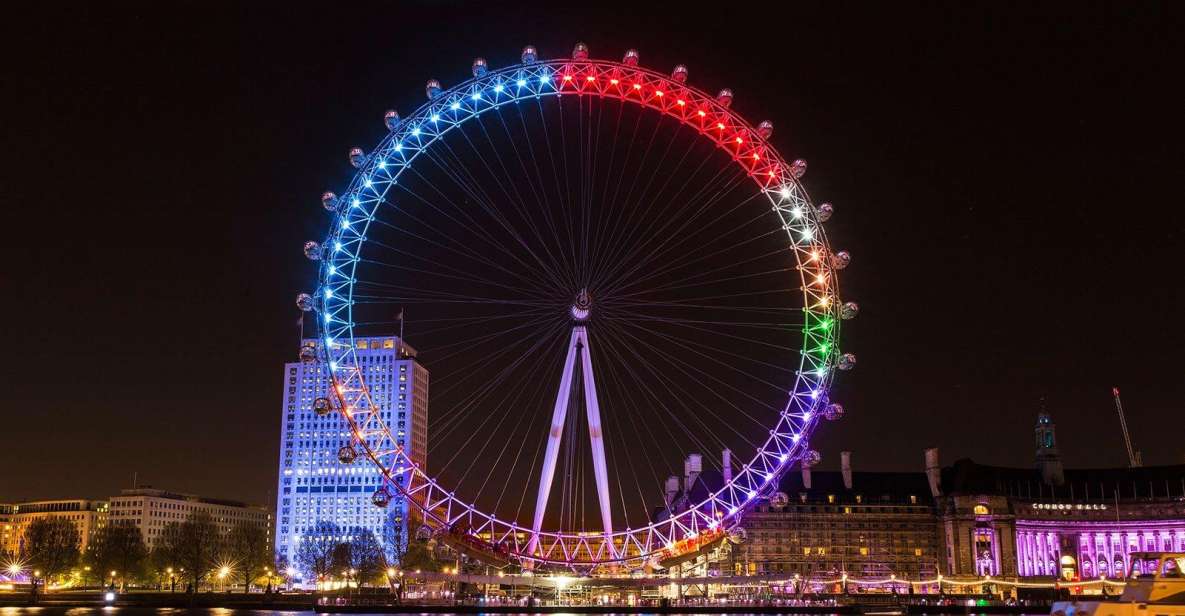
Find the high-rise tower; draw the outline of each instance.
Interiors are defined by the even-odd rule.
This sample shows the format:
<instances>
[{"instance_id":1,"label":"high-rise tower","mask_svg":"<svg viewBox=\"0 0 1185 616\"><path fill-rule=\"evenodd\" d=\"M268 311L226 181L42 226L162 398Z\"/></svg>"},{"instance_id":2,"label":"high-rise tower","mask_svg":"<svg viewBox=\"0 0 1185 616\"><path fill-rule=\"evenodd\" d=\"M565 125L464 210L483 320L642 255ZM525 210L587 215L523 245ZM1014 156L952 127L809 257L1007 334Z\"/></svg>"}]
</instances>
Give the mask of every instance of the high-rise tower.
<instances>
[{"instance_id":1,"label":"high-rise tower","mask_svg":"<svg viewBox=\"0 0 1185 616\"><path fill-rule=\"evenodd\" d=\"M322 522L332 522L342 529L361 528L372 531L377 539L384 541L384 527L389 517L404 542L409 536L409 509L405 499L396 492L385 510L372 504L372 495L382 484L381 472L364 458L345 465L338 458L338 450L352 440L348 422L337 412L320 417L313 409L314 399L328 396L330 381L328 367L323 362L299 362L285 363L280 456L276 511L276 553L278 559L293 566L301 537ZM357 356L373 401L397 443L405 447L410 458L423 468L427 466L427 434L428 372L416 359L416 351L402 342L398 336L355 338ZM304 340L304 346L321 344L316 340Z\"/></svg>"}]
</instances>

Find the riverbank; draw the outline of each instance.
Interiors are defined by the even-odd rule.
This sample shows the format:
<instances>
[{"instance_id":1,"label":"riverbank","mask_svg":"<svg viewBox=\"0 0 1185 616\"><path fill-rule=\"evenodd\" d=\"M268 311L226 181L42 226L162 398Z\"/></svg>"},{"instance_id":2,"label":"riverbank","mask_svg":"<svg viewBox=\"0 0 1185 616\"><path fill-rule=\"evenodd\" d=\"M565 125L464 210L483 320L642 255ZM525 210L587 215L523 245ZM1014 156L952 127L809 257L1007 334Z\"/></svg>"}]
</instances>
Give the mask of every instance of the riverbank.
<instances>
[{"instance_id":1,"label":"riverbank","mask_svg":"<svg viewBox=\"0 0 1185 616\"><path fill-rule=\"evenodd\" d=\"M1044 602L1021 605L978 604L969 606L964 602L945 604L877 601L836 604L788 605L783 603L687 604L631 606L625 605L527 606L516 605L388 603L379 597L355 598L355 602L316 603L310 594L204 593L189 595L182 593L136 593L120 595L112 602L106 602L100 594L92 592L62 592L38 596L35 604L27 593L0 593L0 607L34 607L46 609L96 608L110 606L131 610L184 609L210 609L265 610L352 614L476 614L481 613L504 614L642 614L909 614L926 615L949 614L1048 614L1050 605Z\"/></svg>"}]
</instances>

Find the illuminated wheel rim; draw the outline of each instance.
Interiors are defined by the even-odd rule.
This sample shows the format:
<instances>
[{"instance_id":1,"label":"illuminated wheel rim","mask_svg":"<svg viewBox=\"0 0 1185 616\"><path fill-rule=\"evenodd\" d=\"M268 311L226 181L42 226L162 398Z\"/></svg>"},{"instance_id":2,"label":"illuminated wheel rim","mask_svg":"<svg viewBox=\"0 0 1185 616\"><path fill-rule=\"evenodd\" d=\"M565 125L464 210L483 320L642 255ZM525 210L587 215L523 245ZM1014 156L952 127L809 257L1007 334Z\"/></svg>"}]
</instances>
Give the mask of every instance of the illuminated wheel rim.
<instances>
[{"instance_id":1,"label":"illuminated wheel rim","mask_svg":"<svg viewBox=\"0 0 1185 616\"><path fill-rule=\"evenodd\" d=\"M429 84L429 101L405 119L387 122L391 130L368 156L356 150L350 154L358 170L339 200L321 255L320 288L315 298L323 357L329 368L335 405L349 423L355 443L384 476L385 494L400 493L437 529L463 525L522 562L573 566L618 563L637 566L682 539L733 528L747 509L774 490L782 473L797 463L817 463L818 454L809 448L808 439L825 408L836 415L836 405L829 407L828 392L835 367L847 368L854 358L838 353L839 320L850 315L839 302L836 270L847 264L837 262L821 223L830 214L814 206L800 181L801 169L786 161L759 131L730 109L726 98L713 96L682 83L687 73L668 76L631 64L583 58L527 62L496 71L475 70L479 76L444 91ZM718 490L674 516L642 526L603 534L543 530L534 551L527 553L532 533L531 524L502 519L458 498L405 454L374 404L356 353L354 316L355 274L371 221L402 173L413 166L418 156L451 131L464 129L467 121L504 106L561 94L612 98L659 112L693 129L727 153L761 191L780 220L798 269L804 315L801 358L783 410L751 460Z\"/></svg>"}]
</instances>

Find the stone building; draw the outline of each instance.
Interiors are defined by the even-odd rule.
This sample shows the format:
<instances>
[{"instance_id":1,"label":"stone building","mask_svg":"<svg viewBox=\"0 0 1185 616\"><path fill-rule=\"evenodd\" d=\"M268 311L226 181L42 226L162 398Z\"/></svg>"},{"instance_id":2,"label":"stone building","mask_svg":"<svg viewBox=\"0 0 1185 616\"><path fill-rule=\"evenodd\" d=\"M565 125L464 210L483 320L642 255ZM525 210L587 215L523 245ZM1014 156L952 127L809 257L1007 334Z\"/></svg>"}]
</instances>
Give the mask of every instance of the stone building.
<instances>
[{"instance_id":1,"label":"stone building","mask_svg":"<svg viewBox=\"0 0 1185 616\"><path fill-rule=\"evenodd\" d=\"M839 576L842 572L862 576L888 577L894 575L907 579L932 578L937 574L940 553L934 505L924 473L853 472L850 453L844 452L841 472L804 471L783 475L777 489L770 492L743 518L740 532L745 537L740 543L723 542L718 550L686 565L684 571L725 575ZM678 510L699 501L727 481L727 474L714 470L702 470L702 457L692 454L685 463L685 477L668 479L666 486L668 507ZM729 452L725 452L721 468L730 468Z\"/></svg>"},{"instance_id":2,"label":"stone building","mask_svg":"<svg viewBox=\"0 0 1185 616\"><path fill-rule=\"evenodd\" d=\"M108 502L86 499L62 499L56 500L33 501L0 505L0 547L0 551L15 556L21 554L24 549L25 531L30 523L39 519L64 519L71 522L78 533L80 549L85 549L95 532L107 523L108 515Z\"/></svg>"},{"instance_id":3,"label":"stone building","mask_svg":"<svg viewBox=\"0 0 1185 616\"><path fill-rule=\"evenodd\" d=\"M681 565L685 573L820 577L886 578L894 575L903 580L933 580L940 574L948 578L1054 578L1076 580L1123 576L1131 562L1131 552L1143 550L1185 550L1185 465L1110 469L1063 469L1054 421L1044 412L1036 421L1034 466L1027 468L988 467L963 458L943 468L937 449L926 450L924 473L852 472L850 453L841 453L841 472L805 470L783 474L776 490L767 491L741 521L742 542L728 542ZM657 519L701 501L729 480L730 454L725 451L719 470L703 469L702 455L693 454L686 460L684 478L670 477L665 484L667 506Z\"/></svg>"},{"instance_id":4,"label":"stone building","mask_svg":"<svg viewBox=\"0 0 1185 616\"><path fill-rule=\"evenodd\" d=\"M946 549L943 572L949 575L991 575L1007 577L1059 577L1066 580L1124 576L1134 550L1185 550L1185 465L1105 469L1064 469L1057 449L1056 428L1048 414L1040 414L1035 427L1036 447L1035 466L1027 469L986 466L962 459L943 469L933 489ZM927 451L927 467L932 476L937 465L937 451Z\"/></svg>"},{"instance_id":5,"label":"stone building","mask_svg":"<svg viewBox=\"0 0 1185 616\"><path fill-rule=\"evenodd\" d=\"M167 524L183 522L193 514L207 513L222 533L229 533L234 526L240 523L256 525L266 531L269 546L273 540L273 515L268 508L236 501L210 498L146 487L125 490L110 499L110 523L115 524L128 524L138 528L147 548L152 549L162 542Z\"/></svg>"}]
</instances>

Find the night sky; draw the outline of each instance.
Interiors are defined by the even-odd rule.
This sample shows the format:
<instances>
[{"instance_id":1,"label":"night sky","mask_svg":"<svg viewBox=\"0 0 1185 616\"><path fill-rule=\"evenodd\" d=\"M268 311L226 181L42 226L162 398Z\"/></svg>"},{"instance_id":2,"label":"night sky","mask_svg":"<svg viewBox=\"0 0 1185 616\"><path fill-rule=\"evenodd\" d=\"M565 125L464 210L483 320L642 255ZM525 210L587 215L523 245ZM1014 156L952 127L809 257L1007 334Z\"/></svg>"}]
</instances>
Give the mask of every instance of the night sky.
<instances>
[{"instance_id":1,"label":"night sky","mask_svg":"<svg viewBox=\"0 0 1185 616\"><path fill-rule=\"evenodd\" d=\"M428 77L458 83L479 54L495 68L516 62L522 45L535 44L544 58L567 56L576 41L589 43L593 56L614 59L636 46L645 65L664 71L685 62L696 87L736 91L735 108L752 121L773 120L775 145L788 157L810 161L805 184L816 199L837 204L830 239L855 257L841 278L844 298L860 301L862 313L844 332L844 344L861 362L835 389L850 414L815 437L829 469L850 449L857 470L921 470L923 447L938 446L945 464L966 456L985 463L1025 466L1033 459L1031 427L1042 402L1055 420L1068 466L1117 466L1127 463L1109 388L1121 387L1133 438L1148 464L1185 463L1185 324L1181 245L1185 238L1182 95L1184 10L1180 4L911 5L795 4L790 11L724 2L710 13L684 5L643 15L634 9L445 3L325 5L312 11L290 4L123 3L116 10L93 4L36 12L27 4L4 25L3 203L8 256L0 282L6 352L0 358L0 500L110 496L133 482L261 503L274 502L284 362L294 359L298 342L296 293L316 288L315 270L300 253L301 241L322 237L326 220L317 197L348 182L347 148L379 141L383 110L417 108Z\"/></svg>"}]
</instances>

